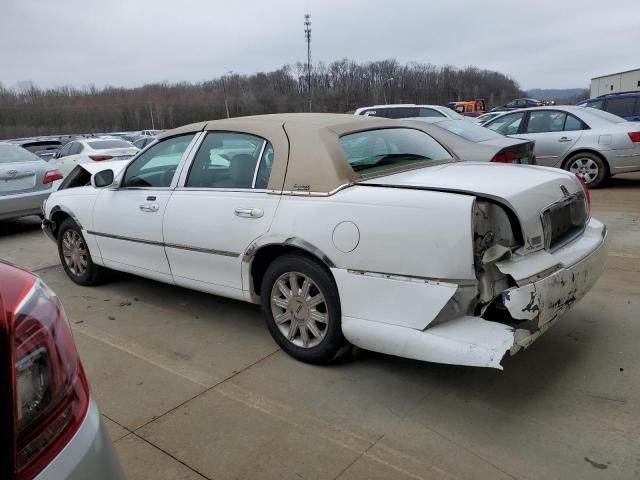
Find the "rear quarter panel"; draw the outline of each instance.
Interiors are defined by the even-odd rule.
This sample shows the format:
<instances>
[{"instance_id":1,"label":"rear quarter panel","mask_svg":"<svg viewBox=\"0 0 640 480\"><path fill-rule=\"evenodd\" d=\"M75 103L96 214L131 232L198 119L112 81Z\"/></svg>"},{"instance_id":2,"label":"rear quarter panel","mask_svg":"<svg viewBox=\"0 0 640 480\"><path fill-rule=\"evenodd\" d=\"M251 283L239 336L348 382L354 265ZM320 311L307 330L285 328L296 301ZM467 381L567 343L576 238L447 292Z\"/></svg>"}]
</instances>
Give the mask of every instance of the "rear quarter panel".
<instances>
[{"instance_id":1,"label":"rear quarter panel","mask_svg":"<svg viewBox=\"0 0 640 480\"><path fill-rule=\"evenodd\" d=\"M457 279L474 280L472 224L471 214L474 197L470 195L370 186L353 186L328 197L294 196L283 196L275 216L269 235L299 238L311 244L323 252L338 268L441 279ZM334 238L336 227L343 222L350 222L356 225L359 235L356 247L348 253L337 248Z\"/></svg>"}]
</instances>

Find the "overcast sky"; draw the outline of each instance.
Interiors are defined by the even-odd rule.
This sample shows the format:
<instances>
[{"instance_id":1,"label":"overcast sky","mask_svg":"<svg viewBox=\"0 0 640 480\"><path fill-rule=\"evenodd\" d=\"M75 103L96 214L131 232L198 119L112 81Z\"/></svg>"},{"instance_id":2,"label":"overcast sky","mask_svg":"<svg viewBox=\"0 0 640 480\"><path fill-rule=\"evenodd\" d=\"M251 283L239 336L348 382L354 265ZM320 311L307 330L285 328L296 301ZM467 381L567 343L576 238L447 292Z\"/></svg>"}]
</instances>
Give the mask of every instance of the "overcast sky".
<instances>
[{"instance_id":1,"label":"overcast sky","mask_svg":"<svg viewBox=\"0 0 640 480\"><path fill-rule=\"evenodd\" d=\"M459 66L471 65L497 70L513 77L523 89L587 87L591 77L640 67L640 0L539 0L533 1L513 0L224 0L0 0L0 82L7 87L28 80L45 87L65 85L134 86L160 81L205 81L230 70L241 73L271 70L306 59L302 19L307 9L312 16L312 60L328 62L346 57L361 62L395 57L402 62L414 61Z\"/></svg>"}]
</instances>

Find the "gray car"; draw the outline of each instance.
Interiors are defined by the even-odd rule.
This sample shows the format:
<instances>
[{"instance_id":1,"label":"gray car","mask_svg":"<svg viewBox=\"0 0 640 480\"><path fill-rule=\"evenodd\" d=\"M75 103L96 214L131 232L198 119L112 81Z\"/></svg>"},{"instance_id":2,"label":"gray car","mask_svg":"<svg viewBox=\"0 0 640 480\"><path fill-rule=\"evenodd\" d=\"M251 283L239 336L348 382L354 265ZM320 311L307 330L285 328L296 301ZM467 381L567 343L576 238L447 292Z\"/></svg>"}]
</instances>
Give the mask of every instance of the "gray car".
<instances>
[{"instance_id":1,"label":"gray car","mask_svg":"<svg viewBox=\"0 0 640 480\"><path fill-rule=\"evenodd\" d=\"M467 161L480 161L498 163L511 163L533 165L537 163L534 154L534 142L527 140L510 138L487 129L472 122L442 118L406 118L410 121L420 122L423 129L426 123L430 125L427 128L428 133L441 143L448 146L461 159Z\"/></svg>"},{"instance_id":2,"label":"gray car","mask_svg":"<svg viewBox=\"0 0 640 480\"><path fill-rule=\"evenodd\" d=\"M606 112L587 107L573 106L554 106L525 109L507 112L487 122L484 127L505 135L528 139L535 141L535 154L539 165L561 168L579 175L591 189L599 186L607 177L626 172L640 171L640 123L627 121L622 118Z\"/></svg>"},{"instance_id":3,"label":"gray car","mask_svg":"<svg viewBox=\"0 0 640 480\"><path fill-rule=\"evenodd\" d=\"M31 215L40 215L43 202L51 193L54 189L53 185L62 178L62 173L32 153L17 145L4 142L0 142L0 220L15 218Z\"/></svg>"}]
</instances>

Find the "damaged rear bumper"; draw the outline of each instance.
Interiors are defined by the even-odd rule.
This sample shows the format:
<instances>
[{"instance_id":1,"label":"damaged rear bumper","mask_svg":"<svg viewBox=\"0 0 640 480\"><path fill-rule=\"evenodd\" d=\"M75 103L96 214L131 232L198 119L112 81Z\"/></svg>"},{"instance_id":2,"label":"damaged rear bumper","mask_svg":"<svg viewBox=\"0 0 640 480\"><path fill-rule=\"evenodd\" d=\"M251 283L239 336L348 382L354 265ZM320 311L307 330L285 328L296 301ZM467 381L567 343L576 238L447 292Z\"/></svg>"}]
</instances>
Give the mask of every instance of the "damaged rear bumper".
<instances>
[{"instance_id":1,"label":"damaged rear bumper","mask_svg":"<svg viewBox=\"0 0 640 480\"><path fill-rule=\"evenodd\" d=\"M510 321L502 322L460 313L460 317L442 322L431 322L443 306L456 300L455 293L462 286L425 280L420 282L374 276L363 273L356 274L338 269L332 269L340 292L343 313L342 327L345 337L353 344L362 348L388 354L432 362L502 369L501 362L504 357L530 345L593 287L602 272L607 253L606 227L592 218L582 236L553 253L543 252L496 264L500 270L513 278L516 286L504 291L496 300L509 312Z\"/></svg>"}]
</instances>

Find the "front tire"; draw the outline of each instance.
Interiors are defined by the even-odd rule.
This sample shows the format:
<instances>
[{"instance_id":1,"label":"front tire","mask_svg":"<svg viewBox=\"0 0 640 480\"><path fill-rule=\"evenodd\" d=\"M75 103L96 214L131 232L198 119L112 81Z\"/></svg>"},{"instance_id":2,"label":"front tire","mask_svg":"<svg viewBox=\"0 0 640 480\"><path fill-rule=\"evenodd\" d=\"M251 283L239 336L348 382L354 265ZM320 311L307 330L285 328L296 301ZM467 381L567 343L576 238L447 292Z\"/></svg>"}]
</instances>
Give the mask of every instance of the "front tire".
<instances>
[{"instance_id":1,"label":"front tire","mask_svg":"<svg viewBox=\"0 0 640 480\"><path fill-rule=\"evenodd\" d=\"M103 281L105 276L105 270L101 267L93 263L91 257L88 247L80 229L73 219L68 218L61 223L58 232L57 239L59 256L65 272L72 281L79 285L86 286L90 286L95 285Z\"/></svg>"},{"instance_id":2,"label":"front tire","mask_svg":"<svg viewBox=\"0 0 640 480\"><path fill-rule=\"evenodd\" d=\"M569 158L565 165L565 169L581 177L589 188L598 188L608 176L608 169L606 163L597 155L585 152L583 153L578 153Z\"/></svg>"},{"instance_id":3,"label":"front tire","mask_svg":"<svg viewBox=\"0 0 640 480\"><path fill-rule=\"evenodd\" d=\"M266 324L273 338L284 351L300 361L316 364L326 364L337 358L347 350L348 343L342 334L340 301L338 291L333 278L327 268L317 261L301 254L289 254L279 257L271 263L264 275L261 287L261 297L262 309Z\"/></svg>"}]
</instances>

